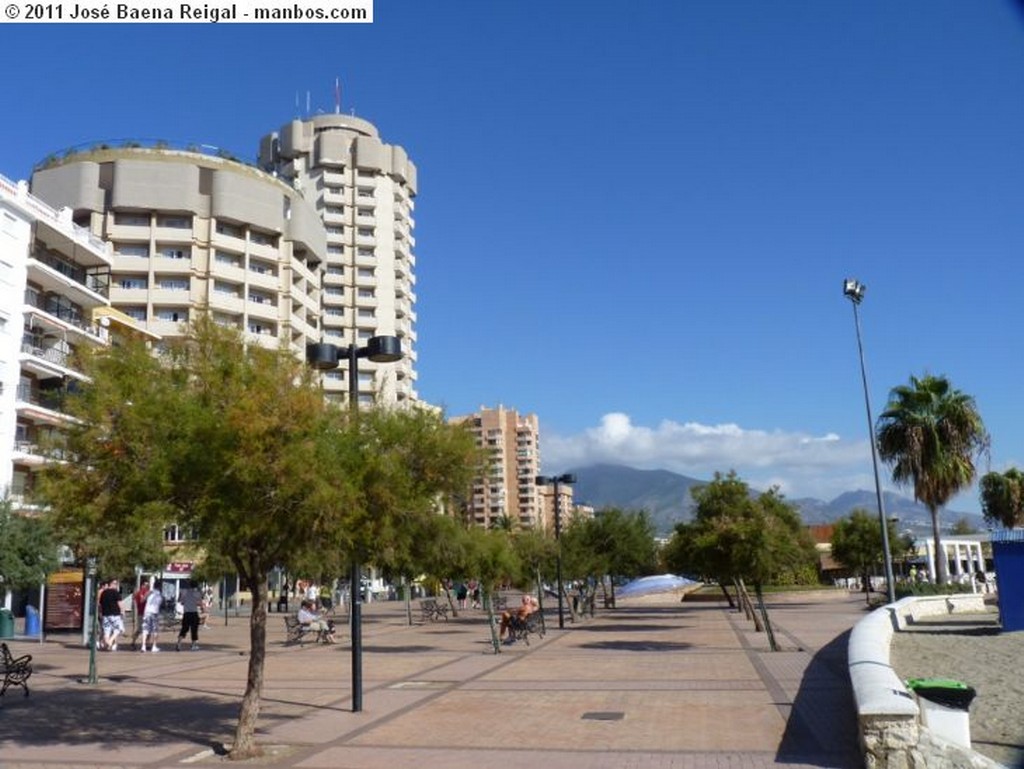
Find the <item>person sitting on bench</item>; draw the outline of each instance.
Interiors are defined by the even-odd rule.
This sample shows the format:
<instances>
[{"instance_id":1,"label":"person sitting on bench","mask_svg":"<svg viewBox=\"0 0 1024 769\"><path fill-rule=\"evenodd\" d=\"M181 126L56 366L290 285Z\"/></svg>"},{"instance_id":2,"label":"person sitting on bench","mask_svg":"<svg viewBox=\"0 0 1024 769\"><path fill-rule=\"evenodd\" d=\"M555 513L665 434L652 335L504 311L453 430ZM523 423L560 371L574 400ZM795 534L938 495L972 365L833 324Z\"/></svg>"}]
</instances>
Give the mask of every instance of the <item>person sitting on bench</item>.
<instances>
[{"instance_id":1,"label":"person sitting on bench","mask_svg":"<svg viewBox=\"0 0 1024 769\"><path fill-rule=\"evenodd\" d=\"M503 611L500 618L499 633L499 640L504 638L514 617L521 621L525 621L528 617L539 609L539 604L537 599L533 596L528 594L523 594L520 606L513 612L509 610ZM511 633L508 633L508 638L504 640L506 644L514 643L515 639Z\"/></svg>"},{"instance_id":2,"label":"person sitting on bench","mask_svg":"<svg viewBox=\"0 0 1024 769\"><path fill-rule=\"evenodd\" d=\"M324 619L320 614L316 613L312 601L304 598L301 602L297 615L298 622L302 625L317 633L319 639L332 644L336 642L334 636L335 629L332 621Z\"/></svg>"}]
</instances>

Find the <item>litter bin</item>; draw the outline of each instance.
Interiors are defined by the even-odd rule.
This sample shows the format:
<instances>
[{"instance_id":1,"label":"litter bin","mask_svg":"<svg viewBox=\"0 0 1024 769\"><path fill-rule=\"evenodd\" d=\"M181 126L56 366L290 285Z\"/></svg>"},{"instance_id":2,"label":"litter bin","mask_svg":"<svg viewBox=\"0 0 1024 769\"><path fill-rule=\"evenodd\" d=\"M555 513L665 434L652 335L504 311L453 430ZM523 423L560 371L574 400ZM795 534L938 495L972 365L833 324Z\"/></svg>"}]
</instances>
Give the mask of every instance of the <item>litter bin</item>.
<instances>
[{"instance_id":1,"label":"litter bin","mask_svg":"<svg viewBox=\"0 0 1024 769\"><path fill-rule=\"evenodd\" d=\"M40 635L40 626L38 609L34 606L28 605L25 610L25 635L34 637Z\"/></svg>"},{"instance_id":2,"label":"litter bin","mask_svg":"<svg viewBox=\"0 0 1024 769\"><path fill-rule=\"evenodd\" d=\"M14 620L12 612L5 608L0 608L0 638L13 638L14 634Z\"/></svg>"},{"instance_id":3,"label":"litter bin","mask_svg":"<svg viewBox=\"0 0 1024 769\"><path fill-rule=\"evenodd\" d=\"M975 689L960 681L940 678L920 678L907 680L906 684L917 696L921 711L922 723L935 734L967 748L971 747L969 716L969 707L976 694Z\"/></svg>"}]
</instances>

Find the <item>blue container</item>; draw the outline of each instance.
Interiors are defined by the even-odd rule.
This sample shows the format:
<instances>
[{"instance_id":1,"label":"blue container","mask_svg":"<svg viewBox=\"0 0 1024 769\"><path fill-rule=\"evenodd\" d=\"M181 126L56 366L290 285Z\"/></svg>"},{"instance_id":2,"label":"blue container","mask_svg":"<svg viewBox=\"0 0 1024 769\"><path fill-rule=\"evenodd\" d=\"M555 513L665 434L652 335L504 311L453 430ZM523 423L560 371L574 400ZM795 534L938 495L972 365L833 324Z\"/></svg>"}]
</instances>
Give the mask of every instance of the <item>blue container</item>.
<instances>
[{"instance_id":1,"label":"blue container","mask_svg":"<svg viewBox=\"0 0 1024 769\"><path fill-rule=\"evenodd\" d=\"M25 625L25 636L38 636L40 633L40 622L38 610L35 606L26 606Z\"/></svg>"},{"instance_id":2,"label":"blue container","mask_svg":"<svg viewBox=\"0 0 1024 769\"><path fill-rule=\"evenodd\" d=\"M994 531L991 538L995 563L1000 619L1004 631L1017 631L1024 630L1024 577L1024 529Z\"/></svg>"}]
</instances>

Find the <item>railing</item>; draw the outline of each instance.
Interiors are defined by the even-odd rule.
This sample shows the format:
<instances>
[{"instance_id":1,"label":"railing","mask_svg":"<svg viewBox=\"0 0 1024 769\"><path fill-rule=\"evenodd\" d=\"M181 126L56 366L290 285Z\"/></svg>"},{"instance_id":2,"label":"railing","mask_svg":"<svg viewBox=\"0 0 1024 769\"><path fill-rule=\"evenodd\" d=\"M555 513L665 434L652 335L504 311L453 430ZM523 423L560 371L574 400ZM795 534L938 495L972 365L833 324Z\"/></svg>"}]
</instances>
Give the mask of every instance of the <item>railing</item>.
<instances>
[{"instance_id":1,"label":"railing","mask_svg":"<svg viewBox=\"0 0 1024 769\"><path fill-rule=\"evenodd\" d=\"M0 174L0 189L5 191L20 201L37 215L62 228L66 228L77 240L83 241L102 253L107 253L107 244L100 238L94 235L86 229L75 224L69 220L63 219L58 211L39 199L31 195L28 191L27 185L21 185Z\"/></svg>"},{"instance_id":2,"label":"railing","mask_svg":"<svg viewBox=\"0 0 1024 769\"><path fill-rule=\"evenodd\" d=\"M48 348L38 345L36 339L29 336L22 339L21 352L26 353L46 361L63 367L67 367L68 359L68 353L53 347Z\"/></svg>"},{"instance_id":3,"label":"railing","mask_svg":"<svg viewBox=\"0 0 1024 769\"><path fill-rule=\"evenodd\" d=\"M58 390L45 394L41 392L33 390L31 386L27 385L19 385L17 389L17 399L23 402L43 407L53 411L61 411L64 398L64 394L62 390Z\"/></svg>"}]
</instances>

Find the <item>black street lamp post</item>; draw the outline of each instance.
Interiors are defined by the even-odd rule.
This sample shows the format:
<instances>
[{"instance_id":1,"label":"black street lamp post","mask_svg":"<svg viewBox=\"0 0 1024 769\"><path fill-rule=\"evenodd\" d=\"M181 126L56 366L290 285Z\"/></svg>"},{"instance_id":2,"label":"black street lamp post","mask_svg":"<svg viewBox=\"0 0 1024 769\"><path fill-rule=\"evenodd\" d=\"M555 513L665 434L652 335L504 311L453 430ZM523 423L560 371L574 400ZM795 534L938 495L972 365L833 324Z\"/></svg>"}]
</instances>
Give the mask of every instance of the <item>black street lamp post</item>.
<instances>
[{"instance_id":1,"label":"black street lamp post","mask_svg":"<svg viewBox=\"0 0 1024 769\"><path fill-rule=\"evenodd\" d=\"M378 363L391 363L402 359L401 340L393 336L376 336L369 339L365 348L354 344L340 347L329 343L313 343L306 346L306 361L315 369L323 371L337 368L342 360L347 360L349 408L357 413L359 404L358 381L358 358L365 358ZM360 712L362 708L362 641L361 618L362 591L361 584L361 567L357 555L353 553L353 561L351 569L350 612L351 636L352 712Z\"/></svg>"},{"instance_id":2,"label":"black street lamp post","mask_svg":"<svg viewBox=\"0 0 1024 769\"><path fill-rule=\"evenodd\" d=\"M556 555L556 578L558 598L558 614L559 628L564 629L563 585L562 578L562 563L560 539L561 532L560 495L559 488L560 484L574 484L577 480L575 475L567 473L559 476L536 476L535 483L539 486L553 485L554 497L554 511L555 535L557 548Z\"/></svg>"},{"instance_id":3,"label":"black street lamp post","mask_svg":"<svg viewBox=\"0 0 1024 769\"><path fill-rule=\"evenodd\" d=\"M854 315L861 373L866 409L879 520L881 529L884 567L887 587L887 599L889 603L895 603L895 590L892 560L888 532L888 522L885 515L882 492L880 482L876 444L864 358L858 309L867 288L855 279L844 279L844 295L851 300Z\"/></svg>"}]
</instances>

